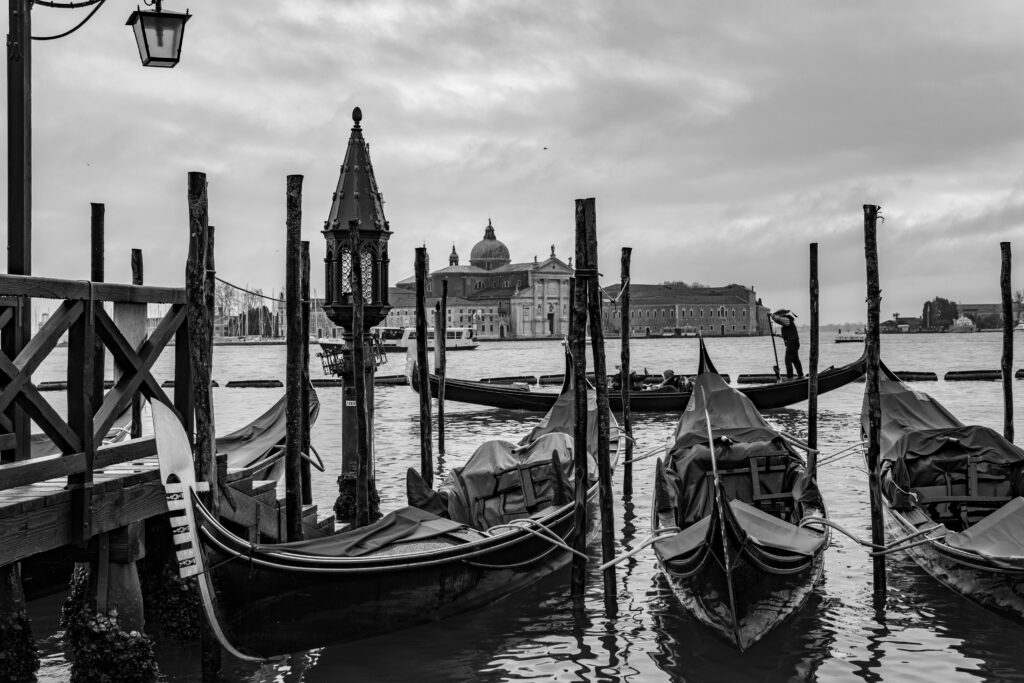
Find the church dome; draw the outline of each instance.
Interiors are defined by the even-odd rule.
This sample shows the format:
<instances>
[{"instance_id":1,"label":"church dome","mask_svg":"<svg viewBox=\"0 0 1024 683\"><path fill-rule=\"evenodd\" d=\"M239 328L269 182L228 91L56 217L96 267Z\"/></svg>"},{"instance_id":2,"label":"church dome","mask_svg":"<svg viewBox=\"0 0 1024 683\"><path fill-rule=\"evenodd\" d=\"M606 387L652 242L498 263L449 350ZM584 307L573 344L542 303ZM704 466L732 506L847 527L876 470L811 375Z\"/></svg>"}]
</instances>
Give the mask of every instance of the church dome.
<instances>
[{"instance_id":1,"label":"church dome","mask_svg":"<svg viewBox=\"0 0 1024 683\"><path fill-rule=\"evenodd\" d=\"M511 260L508 248L496 238L494 229L489 218L485 231L484 238L471 249L470 264L487 270L509 264Z\"/></svg>"}]
</instances>

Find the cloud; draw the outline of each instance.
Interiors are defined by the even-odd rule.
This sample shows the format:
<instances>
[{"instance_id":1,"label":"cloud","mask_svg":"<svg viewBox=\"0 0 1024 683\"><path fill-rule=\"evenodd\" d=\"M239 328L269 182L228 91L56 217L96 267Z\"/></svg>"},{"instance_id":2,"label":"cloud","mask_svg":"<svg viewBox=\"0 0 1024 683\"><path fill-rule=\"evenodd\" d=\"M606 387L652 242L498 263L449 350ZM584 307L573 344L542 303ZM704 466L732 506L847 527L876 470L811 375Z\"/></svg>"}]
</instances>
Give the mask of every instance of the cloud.
<instances>
[{"instance_id":1,"label":"cloud","mask_svg":"<svg viewBox=\"0 0 1024 683\"><path fill-rule=\"evenodd\" d=\"M1021 241L1024 72L1024 46L1017 34L1024 8L1013 2L958 3L951 0L845 4L749 1L723 4L592 1L459 1L441 2L300 0L284 3L256 0L247 4L207 3L192 9L180 65L173 70L141 69L124 19L108 4L76 35L34 46L34 272L77 279L88 276L88 203L107 203L108 279L127 280L129 248L145 249L147 282L181 284L187 246L186 173L207 172L220 276L267 290L280 289L283 277L285 175L304 174L304 234L313 247L313 287L322 291L320 231L345 151L352 107L359 105L392 230L392 274L397 281L412 272L413 248L426 243L438 264L455 245L465 260L489 216L517 262L545 254L552 242L562 257L573 254L573 199L596 196L601 258L607 278L617 279L619 247L633 246L633 269L650 282L678 279L754 285L768 304L807 307L807 243L820 243L823 321L864 318L862 204L879 203L888 219L878 230L886 306L909 312L936 294L969 302L997 301L998 241ZM75 13L35 6L36 33L53 33L69 26Z\"/></svg>"}]
</instances>

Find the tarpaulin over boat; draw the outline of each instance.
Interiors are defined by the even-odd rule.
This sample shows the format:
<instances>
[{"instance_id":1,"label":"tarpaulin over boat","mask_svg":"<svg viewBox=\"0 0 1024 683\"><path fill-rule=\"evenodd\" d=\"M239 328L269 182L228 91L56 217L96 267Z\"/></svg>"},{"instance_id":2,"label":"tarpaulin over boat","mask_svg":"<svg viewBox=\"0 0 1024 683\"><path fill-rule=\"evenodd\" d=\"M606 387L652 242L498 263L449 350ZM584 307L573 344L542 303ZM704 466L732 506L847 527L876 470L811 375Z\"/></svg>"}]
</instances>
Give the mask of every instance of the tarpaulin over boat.
<instances>
[{"instance_id":1,"label":"tarpaulin over boat","mask_svg":"<svg viewBox=\"0 0 1024 683\"><path fill-rule=\"evenodd\" d=\"M892 479L900 488L887 491L891 503L901 509L914 503L906 498L905 491L912 488L942 486L949 495L966 494L971 466L975 469L978 486L973 495L1009 495L1024 466L1024 451L990 428L977 425L964 425L938 402L922 392L914 391L901 382L883 379L880 383L881 420L880 447L883 460L891 462ZM866 408L862 418L866 431Z\"/></svg>"},{"instance_id":2,"label":"tarpaulin over boat","mask_svg":"<svg viewBox=\"0 0 1024 683\"><path fill-rule=\"evenodd\" d=\"M392 512L370 525L331 536L268 546L275 552L284 552L321 557L351 557L363 555L395 543L418 541L435 537L464 528L463 524L411 507L406 507Z\"/></svg>"},{"instance_id":3,"label":"tarpaulin over boat","mask_svg":"<svg viewBox=\"0 0 1024 683\"><path fill-rule=\"evenodd\" d=\"M531 515L551 505L561 505L573 500L573 439L569 434L554 432L541 436L528 446L517 446L509 442L496 440L482 444L463 467L453 469L438 490L447 503L448 514L453 520L481 529ZM592 454L588 454L588 472L596 473L596 463ZM559 464L558 472L553 465L555 458Z\"/></svg>"},{"instance_id":4,"label":"tarpaulin over boat","mask_svg":"<svg viewBox=\"0 0 1024 683\"><path fill-rule=\"evenodd\" d=\"M533 428L519 443L523 445L533 442L542 435L555 432L560 432L572 435L575 429L574 418L575 412L574 407L575 395L572 390L559 395L554 404L538 425ZM598 431L598 418L596 392L587 391L587 441L590 446L589 451L594 452L596 448ZM613 421L611 438L615 438L615 425Z\"/></svg>"},{"instance_id":5,"label":"tarpaulin over boat","mask_svg":"<svg viewBox=\"0 0 1024 683\"><path fill-rule=\"evenodd\" d=\"M279 444L283 444L286 434L286 396L282 396L274 405L247 425L226 435L216 437L216 449L218 453L227 453L229 468L240 468L249 467L258 463L269 455ZM314 423L318 414L320 405L316 392L310 387L309 394L309 404L310 424Z\"/></svg>"},{"instance_id":6,"label":"tarpaulin over boat","mask_svg":"<svg viewBox=\"0 0 1024 683\"><path fill-rule=\"evenodd\" d=\"M946 543L951 547L981 555L998 565L1016 568L1024 568L1024 498L1018 496L974 525L959 533L951 533L946 536Z\"/></svg>"},{"instance_id":7,"label":"tarpaulin over boat","mask_svg":"<svg viewBox=\"0 0 1024 683\"><path fill-rule=\"evenodd\" d=\"M825 536L783 521L777 517L739 500L729 500L726 518L740 533L742 542L751 543L765 549L810 557L820 549L825 541ZM717 526L716 513L709 515L677 534L656 542L654 546L662 560L666 562L689 555L703 544L713 542L709 536L713 526Z\"/></svg>"},{"instance_id":8,"label":"tarpaulin over boat","mask_svg":"<svg viewBox=\"0 0 1024 683\"><path fill-rule=\"evenodd\" d=\"M660 500L667 502L673 499L679 507L677 523L684 528L711 513L714 490L711 479L713 453L707 446L708 432L705 416L705 396L716 446L714 456L728 499L752 501L755 494L780 494L793 491L804 468L803 462L767 423L748 399L730 387L717 374L705 373L698 376L693 396L682 416L676 430L676 441L669 452L670 467L665 469L666 486L671 495ZM799 494L801 501L820 507L820 496L815 482L808 478ZM750 472L751 467L758 469L757 484L759 490L754 491L755 479Z\"/></svg>"}]
</instances>

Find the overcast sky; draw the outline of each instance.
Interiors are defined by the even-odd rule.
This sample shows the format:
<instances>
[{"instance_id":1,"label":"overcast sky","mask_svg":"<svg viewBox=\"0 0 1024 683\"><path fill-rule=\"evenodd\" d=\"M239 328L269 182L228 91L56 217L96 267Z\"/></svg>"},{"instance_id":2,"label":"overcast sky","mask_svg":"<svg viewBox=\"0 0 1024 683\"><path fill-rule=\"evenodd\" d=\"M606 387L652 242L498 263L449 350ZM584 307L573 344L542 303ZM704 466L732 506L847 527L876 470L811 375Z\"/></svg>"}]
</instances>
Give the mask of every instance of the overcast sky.
<instances>
[{"instance_id":1,"label":"overcast sky","mask_svg":"<svg viewBox=\"0 0 1024 683\"><path fill-rule=\"evenodd\" d=\"M34 43L34 274L77 279L88 278L89 202L106 203L107 280L130 281L129 249L144 249L146 284L181 285L187 248L186 173L207 172L219 276L242 285L280 291L284 278L285 178L304 174L303 236L311 242L314 288L322 292L323 227L349 135L352 107L359 106L391 229L392 283L413 273L414 248L426 243L435 268L446 264L453 241L465 264L489 217L516 262L572 253L574 198L596 197L602 281L618 282L620 247L632 245L635 282L678 280L752 285L767 306L792 308L808 322L808 243L819 242L822 323L866 320L862 204L880 204L886 221L878 226L883 316L920 314L923 301L937 295L967 304L999 301L1000 241L1011 241L1016 251L1015 289L1024 286L1024 3L987 1L816 2L468 1L458 2L303 0L165 1L165 10L191 10L180 64L173 69L141 68L127 18L136 3L109 0L81 30L61 40ZM87 10L33 9L35 35L69 29Z\"/></svg>"}]
</instances>

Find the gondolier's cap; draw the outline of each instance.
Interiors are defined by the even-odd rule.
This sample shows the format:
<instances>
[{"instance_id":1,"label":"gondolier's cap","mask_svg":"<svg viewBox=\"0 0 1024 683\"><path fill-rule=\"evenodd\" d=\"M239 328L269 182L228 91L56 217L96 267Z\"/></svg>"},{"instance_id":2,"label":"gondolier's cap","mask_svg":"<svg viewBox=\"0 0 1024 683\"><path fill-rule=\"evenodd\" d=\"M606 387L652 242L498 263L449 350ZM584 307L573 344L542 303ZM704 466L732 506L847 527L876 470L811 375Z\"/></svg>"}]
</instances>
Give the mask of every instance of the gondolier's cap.
<instances>
[{"instance_id":1,"label":"gondolier's cap","mask_svg":"<svg viewBox=\"0 0 1024 683\"><path fill-rule=\"evenodd\" d=\"M794 319L797 317L795 313L787 309L779 309L772 314L775 316L786 316Z\"/></svg>"}]
</instances>

